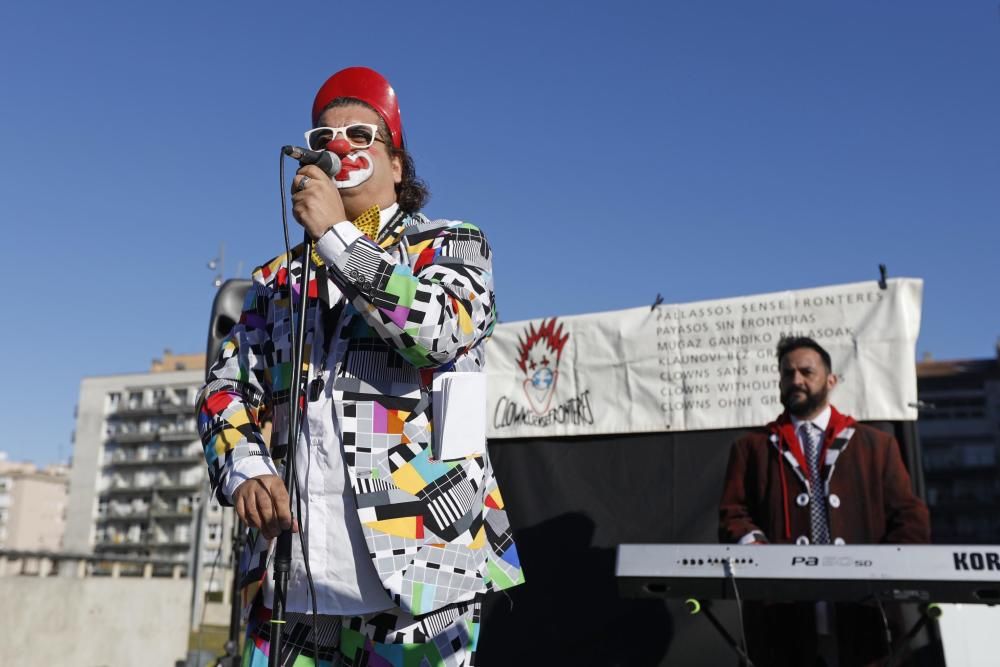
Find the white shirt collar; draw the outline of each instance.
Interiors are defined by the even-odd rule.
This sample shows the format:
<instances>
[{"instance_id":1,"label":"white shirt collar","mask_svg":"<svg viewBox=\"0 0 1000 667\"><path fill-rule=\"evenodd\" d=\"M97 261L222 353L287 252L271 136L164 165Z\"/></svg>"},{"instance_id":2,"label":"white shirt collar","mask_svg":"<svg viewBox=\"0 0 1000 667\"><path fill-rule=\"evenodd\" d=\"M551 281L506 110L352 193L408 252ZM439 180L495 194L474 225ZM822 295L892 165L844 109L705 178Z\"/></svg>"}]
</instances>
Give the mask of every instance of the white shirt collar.
<instances>
[{"instance_id":1,"label":"white shirt collar","mask_svg":"<svg viewBox=\"0 0 1000 667\"><path fill-rule=\"evenodd\" d=\"M395 215L399 208L398 202L395 202L385 209L380 209L380 220L378 233L381 234L386 225L392 218Z\"/></svg>"},{"instance_id":2,"label":"white shirt collar","mask_svg":"<svg viewBox=\"0 0 1000 667\"><path fill-rule=\"evenodd\" d=\"M798 433L800 427L805 421L809 421L823 432L825 433L829 423L832 414L831 407L828 403L827 406L816 417L811 420L801 420L792 415L791 418L796 433Z\"/></svg>"}]
</instances>

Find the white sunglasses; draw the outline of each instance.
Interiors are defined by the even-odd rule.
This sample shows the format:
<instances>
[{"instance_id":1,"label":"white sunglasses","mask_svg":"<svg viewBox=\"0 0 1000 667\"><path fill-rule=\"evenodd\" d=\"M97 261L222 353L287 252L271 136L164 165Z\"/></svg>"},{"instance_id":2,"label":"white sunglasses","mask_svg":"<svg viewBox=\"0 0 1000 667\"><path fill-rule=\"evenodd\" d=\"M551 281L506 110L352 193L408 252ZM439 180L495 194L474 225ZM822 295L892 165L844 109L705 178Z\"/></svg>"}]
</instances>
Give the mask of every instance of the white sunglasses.
<instances>
[{"instance_id":1,"label":"white sunglasses","mask_svg":"<svg viewBox=\"0 0 1000 667\"><path fill-rule=\"evenodd\" d=\"M352 148L368 148L376 141L382 141L377 135L378 129L377 125L365 123L354 123L343 127L320 127L314 128L304 133L308 147L312 150L324 150L341 132Z\"/></svg>"}]
</instances>

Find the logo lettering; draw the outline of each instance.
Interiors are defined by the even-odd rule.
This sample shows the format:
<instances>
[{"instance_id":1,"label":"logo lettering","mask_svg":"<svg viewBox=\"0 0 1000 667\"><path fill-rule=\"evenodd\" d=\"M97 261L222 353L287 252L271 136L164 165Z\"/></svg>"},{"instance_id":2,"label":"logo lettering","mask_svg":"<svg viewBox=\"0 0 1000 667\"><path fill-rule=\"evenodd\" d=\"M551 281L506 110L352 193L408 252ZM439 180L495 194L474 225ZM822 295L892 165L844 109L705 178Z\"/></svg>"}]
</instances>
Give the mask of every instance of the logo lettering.
<instances>
[{"instance_id":1,"label":"logo lettering","mask_svg":"<svg viewBox=\"0 0 1000 667\"><path fill-rule=\"evenodd\" d=\"M1000 553L994 552L953 552L954 566L956 570L981 570L1000 571Z\"/></svg>"}]
</instances>

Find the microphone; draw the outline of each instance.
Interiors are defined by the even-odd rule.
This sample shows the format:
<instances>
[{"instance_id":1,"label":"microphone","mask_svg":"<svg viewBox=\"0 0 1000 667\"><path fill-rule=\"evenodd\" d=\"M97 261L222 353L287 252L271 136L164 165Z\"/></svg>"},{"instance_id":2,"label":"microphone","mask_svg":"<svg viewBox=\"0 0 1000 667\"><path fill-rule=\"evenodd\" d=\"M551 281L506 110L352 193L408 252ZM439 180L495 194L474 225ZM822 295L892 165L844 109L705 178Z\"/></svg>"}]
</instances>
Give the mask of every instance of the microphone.
<instances>
[{"instance_id":1,"label":"microphone","mask_svg":"<svg viewBox=\"0 0 1000 667\"><path fill-rule=\"evenodd\" d=\"M286 155L298 160L301 166L311 165L314 164L324 171L327 175L332 178L341 170L341 161L337 155L329 151L315 151L296 146L287 145L282 148L282 152Z\"/></svg>"}]
</instances>

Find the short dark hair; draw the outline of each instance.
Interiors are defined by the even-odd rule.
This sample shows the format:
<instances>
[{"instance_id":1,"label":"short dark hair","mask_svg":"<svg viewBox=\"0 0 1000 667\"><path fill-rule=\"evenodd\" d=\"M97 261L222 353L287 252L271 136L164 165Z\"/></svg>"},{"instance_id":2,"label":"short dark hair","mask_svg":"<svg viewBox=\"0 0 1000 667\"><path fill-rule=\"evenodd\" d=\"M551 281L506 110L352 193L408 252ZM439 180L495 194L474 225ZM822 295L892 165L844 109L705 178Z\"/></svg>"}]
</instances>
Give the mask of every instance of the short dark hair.
<instances>
[{"instance_id":1,"label":"short dark hair","mask_svg":"<svg viewBox=\"0 0 1000 667\"><path fill-rule=\"evenodd\" d=\"M781 339L777 346L777 357L780 364L785 355L795 350L805 348L811 349L817 352L821 358L825 366L828 373L832 373L832 364L830 355L823 347L812 338L803 336L786 336Z\"/></svg>"},{"instance_id":2,"label":"short dark hair","mask_svg":"<svg viewBox=\"0 0 1000 667\"><path fill-rule=\"evenodd\" d=\"M319 115L332 108L355 105L366 107L376 113L379 117L378 129L379 137L387 148L390 158L399 157L402 167L401 182L395 185L397 201L401 210L407 213L414 213L422 209L430 197L430 192L426 183L416 175L415 165L412 157L404 147L398 148L393 144L392 137L384 120L375 108L361 100L350 97L340 97L333 100L321 111Z\"/></svg>"}]
</instances>

